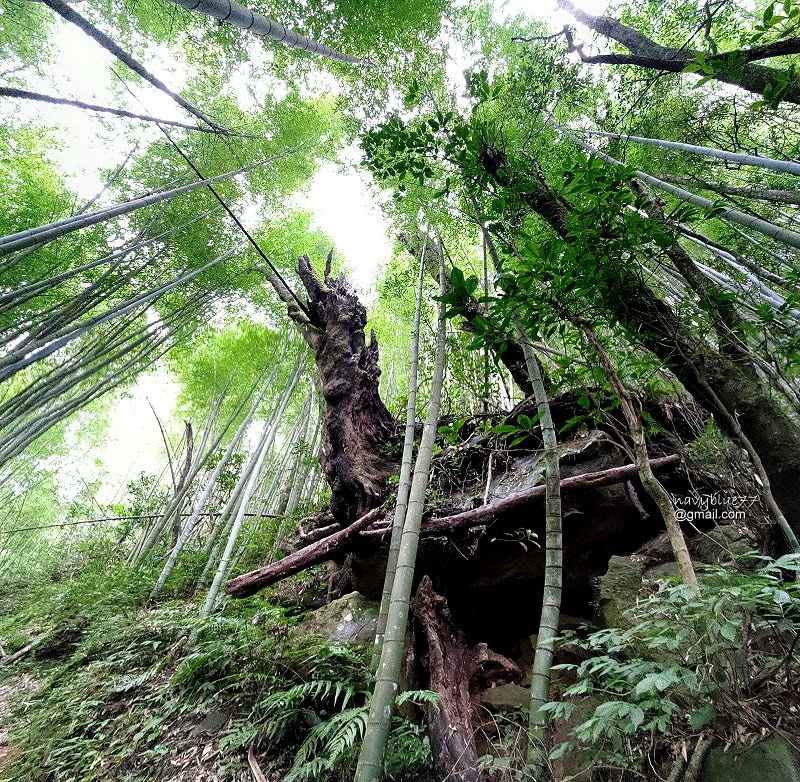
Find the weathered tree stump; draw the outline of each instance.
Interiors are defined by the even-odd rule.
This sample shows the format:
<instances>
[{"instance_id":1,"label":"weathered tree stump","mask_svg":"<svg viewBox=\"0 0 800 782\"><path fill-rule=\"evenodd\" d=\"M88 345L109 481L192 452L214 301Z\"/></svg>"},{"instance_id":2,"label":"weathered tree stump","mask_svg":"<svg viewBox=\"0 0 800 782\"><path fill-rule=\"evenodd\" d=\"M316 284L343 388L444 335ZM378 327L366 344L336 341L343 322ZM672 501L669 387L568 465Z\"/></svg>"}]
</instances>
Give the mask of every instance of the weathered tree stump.
<instances>
[{"instance_id":1,"label":"weathered tree stump","mask_svg":"<svg viewBox=\"0 0 800 782\"><path fill-rule=\"evenodd\" d=\"M368 344L365 336L366 310L344 277L330 278L331 255L328 255L323 281L316 275L307 256L299 257L298 273L308 295L308 302L303 306L275 273L265 272L313 353L319 374L325 403L321 463L332 492L331 511L338 522L352 522L383 502L394 465L384 449L395 428L395 421L380 398L378 391L380 373L378 343L373 331Z\"/></svg>"},{"instance_id":2,"label":"weathered tree stump","mask_svg":"<svg viewBox=\"0 0 800 782\"><path fill-rule=\"evenodd\" d=\"M473 681L480 681L482 687L492 682L497 683L517 682L523 677L520 669L508 659L489 650L485 643L469 648L463 633L453 621L446 599L434 593L431 578L424 576L417 591L413 606L414 613L424 629L428 643L429 688L438 695L437 704L429 708L427 715L435 770L438 778L458 782L479 782L480 774L477 768L477 753L472 725L472 711L470 699L470 688Z\"/></svg>"}]
</instances>

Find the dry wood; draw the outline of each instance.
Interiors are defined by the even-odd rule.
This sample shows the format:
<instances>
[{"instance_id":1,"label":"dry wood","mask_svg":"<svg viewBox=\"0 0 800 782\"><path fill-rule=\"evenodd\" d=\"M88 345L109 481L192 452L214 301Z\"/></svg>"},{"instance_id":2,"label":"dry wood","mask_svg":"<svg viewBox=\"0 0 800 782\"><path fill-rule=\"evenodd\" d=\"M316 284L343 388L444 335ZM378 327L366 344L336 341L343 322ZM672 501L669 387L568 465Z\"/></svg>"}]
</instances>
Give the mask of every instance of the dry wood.
<instances>
[{"instance_id":1,"label":"dry wood","mask_svg":"<svg viewBox=\"0 0 800 782\"><path fill-rule=\"evenodd\" d=\"M247 760L253 776L254 782L268 782L267 778L264 774L254 755L252 744L248 749Z\"/></svg>"},{"instance_id":2,"label":"dry wood","mask_svg":"<svg viewBox=\"0 0 800 782\"><path fill-rule=\"evenodd\" d=\"M10 667L29 652L31 651L41 644L48 636L44 635L34 639L24 647L12 654L0 659L0 667Z\"/></svg>"},{"instance_id":3,"label":"dry wood","mask_svg":"<svg viewBox=\"0 0 800 782\"><path fill-rule=\"evenodd\" d=\"M391 528L387 525L372 529L365 529L382 515L382 509L374 509L346 528L293 553L279 561L237 577L228 583L226 592L236 598L249 596L264 588L313 565L331 558L334 553L344 553L354 541L365 542L383 538ZM459 528L491 523L502 513L545 497L545 486L541 485L512 495L489 505L449 516L429 520L422 525L422 534L443 534ZM561 480L561 492L578 491L623 482L636 477L638 473L636 465L627 465L568 478ZM679 464L680 458L677 454L651 460L652 469L657 472Z\"/></svg>"},{"instance_id":4,"label":"dry wood","mask_svg":"<svg viewBox=\"0 0 800 782\"><path fill-rule=\"evenodd\" d=\"M379 507L369 512L347 527L275 563L242 575L228 582L225 592L237 598L250 596L263 588L298 572L312 565L328 559L334 551L341 549L346 542L376 519L383 511Z\"/></svg>"},{"instance_id":5,"label":"dry wood","mask_svg":"<svg viewBox=\"0 0 800 782\"><path fill-rule=\"evenodd\" d=\"M428 643L429 688L438 695L438 703L428 708L427 713L436 778L463 782L478 782L477 753L472 729L469 681L472 666L470 652L463 634L453 622L445 599L434 592L430 578L425 575L420 584L413 605L415 614L424 628Z\"/></svg>"}]
</instances>

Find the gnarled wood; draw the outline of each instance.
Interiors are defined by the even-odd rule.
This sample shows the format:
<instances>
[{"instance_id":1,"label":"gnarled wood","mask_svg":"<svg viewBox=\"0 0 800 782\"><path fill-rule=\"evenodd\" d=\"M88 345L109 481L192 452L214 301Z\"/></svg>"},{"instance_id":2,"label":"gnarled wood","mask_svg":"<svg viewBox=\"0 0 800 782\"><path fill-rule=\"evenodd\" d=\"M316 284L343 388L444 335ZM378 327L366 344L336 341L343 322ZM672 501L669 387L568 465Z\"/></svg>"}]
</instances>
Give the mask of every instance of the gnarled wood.
<instances>
[{"instance_id":1,"label":"gnarled wood","mask_svg":"<svg viewBox=\"0 0 800 782\"><path fill-rule=\"evenodd\" d=\"M430 578L424 575L419 585L413 605L414 613L424 629L428 643L429 689L438 694L438 702L427 710L434 766L438 778L462 782L478 782L480 776L477 766L477 754L472 727L470 689L473 679L479 679L483 687L496 683L519 682L523 673L513 662L480 644L473 648L468 647L463 633L453 620L446 599L435 593Z\"/></svg>"},{"instance_id":2,"label":"gnarled wood","mask_svg":"<svg viewBox=\"0 0 800 782\"><path fill-rule=\"evenodd\" d=\"M242 575L230 581L225 591L233 597L245 597L300 571L348 551L357 542L365 543L369 541L380 540L391 530L388 524L372 529L366 529L381 516L382 510L375 509L348 527L293 553L279 561ZM545 497L545 488L543 484L517 493L496 502L468 511L423 522L421 534L443 534L461 528L489 524L501 514ZM561 493L583 490L627 481L638 475L636 464L566 478L561 481ZM653 471L663 470L679 463L680 457L676 455L651 460Z\"/></svg>"},{"instance_id":3,"label":"gnarled wood","mask_svg":"<svg viewBox=\"0 0 800 782\"><path fill-rule=\"evenodd\" d=\"M378 391L380 373L378 343L373 331L367 344L365 336L366 310L344 277L331 278L329 256L323 281L318 278L307 256L300 256L298 272L309 297L305 312L282 281L274 275L267 275L281 299L287 303L289 316L296 322L302 335L312 350L320 377L325 404L321 462L327 480L332 489L331 512L339 522L352 522L383 501L394 464L385 452L385 445L395 429L395 421L380 398Z\"/></svg>"}]
</instances>

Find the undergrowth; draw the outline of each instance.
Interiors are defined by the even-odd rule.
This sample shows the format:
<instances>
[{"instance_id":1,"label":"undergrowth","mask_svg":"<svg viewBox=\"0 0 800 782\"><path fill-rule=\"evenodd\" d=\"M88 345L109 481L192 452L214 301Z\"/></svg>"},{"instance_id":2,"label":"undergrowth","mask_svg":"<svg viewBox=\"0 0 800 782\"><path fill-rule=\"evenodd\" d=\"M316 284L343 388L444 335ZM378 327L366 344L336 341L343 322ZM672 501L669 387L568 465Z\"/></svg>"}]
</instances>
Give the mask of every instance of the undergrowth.
<instances>
[{"instance_id":1,"label":"undergrowth","mask_svg":"<svg viewBox=\"0 0 800 782\"><path fill-rule=\"evenodd\" d=\"M694 747L714 744L747 746L777 731L796 747L800 744L800 715L795 697L800 680L800 555L792 554L773 561L753 555L743 560L748 566L700 566L701 594L695 597L683 584L666 585L630 610L630 627L601 629L583 637L571 632L562 637L562 645L585 659L581 663L564 663L554 668L572 672L576 681L566 688L561 699L545 706L552 717L572 725L571 736L551 753L552 760L578 751L597 772L602 768L613 770L608 778L621 780L651 778L683 779L683 768ZM653 776L655 769L661 769L663 777Z\"/></svg>"},{"instance_id":2,"label":"undergrowth","mask_svg":"<svg viewBox=\"0 0 800 782\"><path fill-rule=\"evenodd\" d=\"M20 754L15 763L0 770L0 782L151 782L252 779L247 758L249 750L264 769L296 780L341 780L351 773L364 726L371 687L365 650L357 646L333 644L320 637L291 633L298 619L258 597L228 603L224 611L203 622L196 619L199 607L190 601L174 599L147 605L154 574L145 570L134 574L94 559L66 577L43 580L18 593L17 609L0 617L0 635L9 653L38 637L43 641L6 673L0 669L0 682L24 671L35 678L39 690L15 706L8 741ZM393 727L386 767L389 778L411 780L431 763L426 732L416 723L397 717ZM413 692L403 697L423 702L430 694Z\"/></svg>"}]
</instances>

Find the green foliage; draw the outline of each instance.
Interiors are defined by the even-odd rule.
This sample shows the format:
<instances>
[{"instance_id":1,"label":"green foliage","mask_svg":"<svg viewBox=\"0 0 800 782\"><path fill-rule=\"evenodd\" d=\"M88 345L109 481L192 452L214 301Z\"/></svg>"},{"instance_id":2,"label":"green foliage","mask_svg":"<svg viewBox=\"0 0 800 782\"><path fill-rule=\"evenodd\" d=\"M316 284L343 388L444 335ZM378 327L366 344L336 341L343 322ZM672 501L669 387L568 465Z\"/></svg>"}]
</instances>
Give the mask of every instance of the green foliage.
<instances>
[{"instance_id":1,"label":"green foliage","mask_svg":"<svg viewBox=\"0 0 800 782\"><path fill-rule=\"evenodd\" d=\"M777 727L781 712L779 693L786 685L780 670L795 671L800 663L795 643L800 633L800 588L796 579L785 575L800 573L800 558L789 554L752 571L723 567L707 567L702 574L700 597L692 598L685 585L667 586L633 608L633 626L626 631L613 628L596 631L583 638L571 633L564 636L562 643L592 655L581 664L563 664L555 667L574 671L577 680L565 689L562 700L546 705L552 717L572 720L575 740L590 745L611 763L644 771L647 748L644 742L628 741L631 736L650 735L660 737L658 747L680 734L711 728L719 736L759 730L766 724ZM576 747L572 740L555 749L556 757ZM743 712L739 704L746 698L753 712Z\"/></svg>"},{"instance_id":2,"label":"green foliage","mask_svg":"<svg viewBox=\"0 0 800 782\"><path fill-rule=\"evenodd\" d=\"M762 44L772 40L780 40L794 36L800 31L800 5L792 0L771 0L763 8L760 20L755 26L748 42L752 44Z\"/></svg>"},{"instance_id":3,"label":"green foliage","mask_svg":"<svg viewBox=\"0 0 800 782\"><path fill-rule=\"evenodd\" d=\"M20 0L0 0L0 60L6 70L12 73L14 69L21 66L28 67L32 66L37 67L48 57L48 48L47 37L53 20L43 6Z\"/></svg>"},{"instance_id":4,"label":"green foliage","mask_svg":"<svg viewBox=\"0 0 800 782\"><path fill-rule=\"evenodd\" d=\"M262 731L263 738L272 743L285 741L288 735L302 723L310 727L295 755L291 770L285 778L287 782L339 778L343 772L354 767L360 742L363 737L369 712L370 691L355 692L353 688L340 681L313 679L286 690L274 692L259 704L265 711L265 725ZM405 718L394 715L385 764L387 775L403 774L418 768L425 768L430 762L430 747L426 736L419 726ZM436 695L429 691L407 691L398 695L397 706L407 703L435 705Z\"/></svg>"},{"instance_id":5,"label":"green foliage","mask_svg":"<svg viewBox=\"0 0 800 782\"><path fill-rule=\"evenodd\" d=\"M259 746L280 769L292 760L291 779L335 779L351 765L367 712L367 650L327 642L323 637L293 637L286 611L255 599L236 603L234 612L215 615L213 620L198 622L195 609L176 601L145 608L153 573L127 574L124 569L107 569L103 558L94 558L68 580L40 585L27 604L0 625L5 650L21 648L31 633L47 628L41 660L24 659L20 664L35 673L39 691L20 705L10 740L23 751L19 761L0 771L0 779L32 782L45 772L53 778L99 782L113 777L145 782L160 780L190 757L196 763L197 744L214 742L220 751L201 763L216 773L232 774L246 767L244 749ZM397 717L386 771L399 777L430 764L429 747L423 728ZM232 719L213 737L194 731L205 713L228 713ZM402 695L401 702L433 703L429 692L412 692Z\"/></svg>"}]
</instances>

